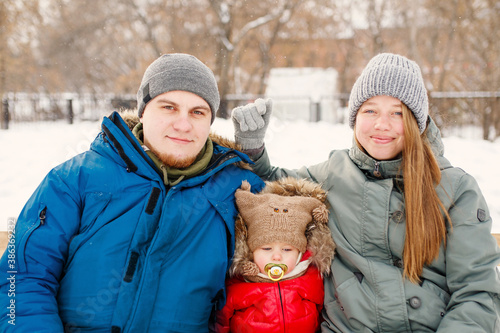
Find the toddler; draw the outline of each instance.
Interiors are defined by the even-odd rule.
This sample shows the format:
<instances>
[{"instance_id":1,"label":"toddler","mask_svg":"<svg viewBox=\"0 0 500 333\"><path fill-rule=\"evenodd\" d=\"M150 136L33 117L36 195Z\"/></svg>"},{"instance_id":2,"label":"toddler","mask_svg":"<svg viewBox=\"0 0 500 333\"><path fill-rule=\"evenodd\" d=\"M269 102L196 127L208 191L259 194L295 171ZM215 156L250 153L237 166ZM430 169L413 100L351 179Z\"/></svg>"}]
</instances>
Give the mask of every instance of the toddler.
<instances>
[{"instance_id":1,"label":"toddler","mask_svg":"<svg viewBox=\"0 0 500 333\"><path fill-rule=\"evenodd\" d=\"M328 211L325 205L326 193L319 185L305 180L288 178L273 182L268 182L263 190L257 194L250 193L250 185L244 181L241 187L235 194L239 214L236 224L236 236L235 253L230 271L230 278L227 282L227 301L225 307L217 314L216 332L316 332L321 322L321 310L323 306L324 292L322 276L329 273L335 247L327 225Z\"/></svg>"}]
</instances>

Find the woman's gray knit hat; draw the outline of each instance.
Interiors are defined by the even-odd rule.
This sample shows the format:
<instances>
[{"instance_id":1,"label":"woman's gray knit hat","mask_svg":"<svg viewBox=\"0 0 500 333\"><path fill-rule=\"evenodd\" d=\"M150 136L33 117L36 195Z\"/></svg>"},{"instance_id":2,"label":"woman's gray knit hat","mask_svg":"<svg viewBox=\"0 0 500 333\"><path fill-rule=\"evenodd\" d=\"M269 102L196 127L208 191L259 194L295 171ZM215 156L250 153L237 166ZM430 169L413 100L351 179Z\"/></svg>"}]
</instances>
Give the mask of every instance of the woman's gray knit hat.
<instances>
[{"instance_id":1,"label":"woman's gray knit hat","mask_svg":"<svg viewBox=\"0 0 500 333\"><path fill-rule=\"evenodd\" d=\"M351 128L354 128L355 121L358 110L365 101L375 96L384 95L395 97L407 106L413 113L416 119L421 133L425 130L428 116L428 100L427 93L420 68L417 63L403 56L389 53L382 53L372 58L356 81L351 92L349 102L349 124Z\"/></svg>"},{"instance_id":2,"label":"woman's gray knit hat","mask_svg":"<svg viewBox=\"0 0 500 333\"><path fill-rule=\"evenodd\" d=\"M137 95L138 114L141 118L147 103L157 96L166 92L179 90L193 93L201 97L209 104L212 114L212 118L211 122L213 122L220 103L220 97L216 80L212 71L196 57L186 54L175 53L173 54L166 54L161 56L148 66L145 72L139 89Z\"/></svg>"}]
</instances>

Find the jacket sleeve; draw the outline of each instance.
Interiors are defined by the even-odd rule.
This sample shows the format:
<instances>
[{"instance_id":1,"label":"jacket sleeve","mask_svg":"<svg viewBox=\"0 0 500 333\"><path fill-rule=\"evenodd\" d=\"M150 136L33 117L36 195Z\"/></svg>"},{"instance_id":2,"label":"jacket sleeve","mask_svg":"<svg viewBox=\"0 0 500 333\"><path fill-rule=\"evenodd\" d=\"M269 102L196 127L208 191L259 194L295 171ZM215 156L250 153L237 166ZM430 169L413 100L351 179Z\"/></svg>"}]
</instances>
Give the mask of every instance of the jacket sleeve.
<instances>
[{"instance_id":1,"label":"jacket sleeve","mask_svg":"<svg viewBox=\"0 0 500 333\"><path fill-rule=\"evenodd\" d=\"M287 177L300 178L305 178L313 181L317 181L311 174L307 167L302 167L297 170L293 170L272 166L266 148L263 152L259 158L254 161L253 171L263 179L266 180L271 181Z\"/></svg>"},{"instance_id":2,"label":"jacket sleeve","mask_svg":"<svg viewBox=\"0 0 500 333\"><path fill-rule=\"evenodd\" d=\"M79 202L68 186L61 178L56 171L52 170L42 182L25 205L18 219L10 242L11 246L3 255L0 262L0 293L9 297L2 297L0 316L9 320L1 319L0 324L0 332L63 332L63 327L58 312L58 307L56 297L58 290L59 282L67 256L69 240L76 233L79 223L80 215ZM16 261L11 261L14 253Z\"/></svg>"},{"instance_id":3,"label":"jacket sleeve","mask_svg":"<svg viewBox=\"0 0 500 333\"><path fill-rule=\"evenodd\" d=\"M499 272L497 266L500 262L500 252L495 239L491 234L492 221L484 198L474 178L467 174L463 173L455 187L457 189L452 197L456 198L449 212L452 223L452 229L449 233L447 240L446 255L446 272L447 282L451 297L445 314L438 329L440 333L448 332L453 333L466 331L471 332L500 332L499 314L500 308L500 285Z\"/></svg>"}]
</instances>

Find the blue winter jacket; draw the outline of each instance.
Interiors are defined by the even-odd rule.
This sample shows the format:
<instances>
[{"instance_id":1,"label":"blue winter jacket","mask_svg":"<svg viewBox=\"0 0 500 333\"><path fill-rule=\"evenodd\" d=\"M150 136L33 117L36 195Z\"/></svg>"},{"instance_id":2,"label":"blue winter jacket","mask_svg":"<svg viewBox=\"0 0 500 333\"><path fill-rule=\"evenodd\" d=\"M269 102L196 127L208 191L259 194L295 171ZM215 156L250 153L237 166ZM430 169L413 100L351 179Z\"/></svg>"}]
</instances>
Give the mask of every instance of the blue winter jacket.
<instances>
[{"instance_id":1,"label":"blue winter jacket","mask_svg":"<svg viewBox=\"0 0 500 333\"><path fill-rule=\"evenodd\" d=\"M246 155L214 143L214 154L208 168L201 174L167 189L152 161L145 153L123 120L116 112L104 119L101 132L92 144L90 150L73 158L53 169L41 183L20 214L11 243L0 262L1 332L114 332L207 332L210 314L213 308L222 306L225 299L224 280L234 249L234 223L237 213L234 202L234 193L244 180L250 181L253 191L259 191L264 185L260 178L237 163L241 161L251 163ZM9 256L9 248L11 253L15 252L15 261Z\"/></svg>"}]
</instances>

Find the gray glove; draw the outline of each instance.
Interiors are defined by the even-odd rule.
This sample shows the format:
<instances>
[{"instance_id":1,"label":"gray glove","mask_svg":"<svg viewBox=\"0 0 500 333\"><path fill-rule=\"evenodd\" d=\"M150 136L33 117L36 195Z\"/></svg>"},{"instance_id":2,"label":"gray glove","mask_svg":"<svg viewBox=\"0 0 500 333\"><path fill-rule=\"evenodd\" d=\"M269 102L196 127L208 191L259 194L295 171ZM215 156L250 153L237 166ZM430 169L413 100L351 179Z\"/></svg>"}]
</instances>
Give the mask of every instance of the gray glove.
<instances>
[{"instance_id":1,"label":"gray glove","mask_svg":"<svg viewBox=\"0 0 500 333\"><path fill-rule=\"evenodd\" d=\"M257 98L254 103L251 103L244 106L237 107L232 110L232 118L234 129L235 140L244 150L248 150L261 148L264 144L264 139L267 128L269 124L270 117L272 113L272 100L270 99L265 100L261 98Z\"/></svg>"}]
</instances>

